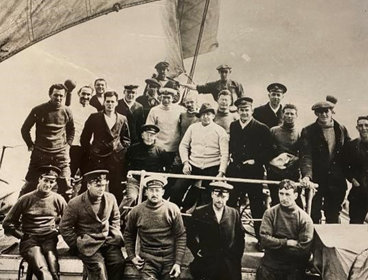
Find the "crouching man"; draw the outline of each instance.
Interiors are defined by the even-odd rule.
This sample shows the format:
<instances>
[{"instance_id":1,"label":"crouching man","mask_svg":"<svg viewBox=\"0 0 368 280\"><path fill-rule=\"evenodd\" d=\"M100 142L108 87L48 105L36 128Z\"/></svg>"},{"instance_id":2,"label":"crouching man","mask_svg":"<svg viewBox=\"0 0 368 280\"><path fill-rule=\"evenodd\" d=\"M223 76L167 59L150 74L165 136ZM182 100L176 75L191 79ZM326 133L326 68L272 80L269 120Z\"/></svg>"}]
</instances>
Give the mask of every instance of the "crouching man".
<instances>
[{"instance_id":1,"label":"crouching man","mask_svg":"<svg viewBox=\"0 0 368 280\"><path fill-rule=\"evenodd\" d=\"M276 280L280 279L295 280L301 280L305 279L304 273L310 254L310 247L312 242L314 229L312 220L307 213L297 206L295 201L298 195L296 183L290 180L286 179L279 184L279 197L280 203L266 211L263 217L260 230L261 240L261 245L265 250L265 254L261 261L261 264L257 271L257 280Z\"/></svg>"},{"instance_id":2,"label":"crouching man","mask_svg":"<svg viewBox=\"0 0 368 280\"><path fill-rule=\"evenodd\" d=\"M83 178L87 184L87 191L76 197L69 202L61 222L60 229L62 236L73 252L75 252L82 261L87 271L88 279L108 280L117 279L123 279L124 267L124 259L121 251L122 237L120 230L120 216L117 202L113 194L105 192L108 182L107 178L108 170L95 170L85 174Z\"/></svg>"},{"instance_id":3,"label":"crouching man","mask_svg":"<svg viewBox=\"0 0 368 280\"><path fill-rule=\"evenodd\" d=\"M179 208L174 204L163 199L164 187L167 183L167 179L156 175L145 178L144 184L147 200L133 208L128 216L127 225L124 233L125 245L129 260L131 260L136 268L140 271L142 280L165 280L179 277L181 270L181 266L186 247L186 234ZM135 247L138 233L140 250Z\"/></svg>"},{"instance_id":4,"label":"crouching man","mask_svg":"<svg viewBox=\"0 0 368 280\"><path fill-rule=\"evenodd\" d=\"M61 217L66 206L66 202L62 196L52 191L56 184L56 180L61 171L59 168L52 166L43 166L39 168L40 174L38 181L37 189L29 193L22 196L11 209L3 222L3 226L5 233L21 239L20 244L20 254L28 263L34 275L41 280L48 279L59 280L59 268L57 251L58 233L57 224Z\"/></svg>"},{"instance_id":5,"label":"crouching man","mask_svg":"<svg viewBox=\"0 0 368 280\"><path fill-rule=\"evenodd\" d=\"M226 206L229 196L229 192L234 187L224 182L213 182L209 184L212 189L211 195L212 199L211 203L198 208L193 213L192 218L192 222L188 227L188 247L194 256L194 260L189 267L195 280L241 280L241 260L243 255L245 243L244 240L244 229L241 222L239 212L234 208Z\"/></svg>"}]
</instances>

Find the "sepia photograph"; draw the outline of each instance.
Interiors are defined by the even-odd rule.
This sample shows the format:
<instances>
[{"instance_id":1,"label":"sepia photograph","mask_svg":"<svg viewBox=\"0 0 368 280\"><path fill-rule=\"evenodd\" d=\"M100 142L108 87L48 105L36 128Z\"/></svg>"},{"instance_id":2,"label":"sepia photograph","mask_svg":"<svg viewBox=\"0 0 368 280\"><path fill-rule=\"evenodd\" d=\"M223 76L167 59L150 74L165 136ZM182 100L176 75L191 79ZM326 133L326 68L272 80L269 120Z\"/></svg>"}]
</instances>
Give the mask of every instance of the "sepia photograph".
<instances>
[{"instance_id":1,"label":"sepia photograph","mask_svg":"<svg viewBox=\"0 0 368 280\"><path fill-rule=\"evenodd\" d=\"M361 0L73 0L52 1L39 0L8 0L0 5L0 79L2 86L0 115L0 279L99 279L290 280L368 280L368 93L368 2Z\"/></svg>"}]
</instances>

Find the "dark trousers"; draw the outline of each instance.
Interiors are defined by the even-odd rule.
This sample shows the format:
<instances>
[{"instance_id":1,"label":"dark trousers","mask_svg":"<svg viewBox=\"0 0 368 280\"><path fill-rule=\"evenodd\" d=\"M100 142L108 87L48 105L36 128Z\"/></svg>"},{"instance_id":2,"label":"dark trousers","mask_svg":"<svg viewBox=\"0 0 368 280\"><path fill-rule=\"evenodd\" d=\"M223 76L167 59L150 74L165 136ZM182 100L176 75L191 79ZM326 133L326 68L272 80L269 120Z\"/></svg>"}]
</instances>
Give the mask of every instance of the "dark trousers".
<instances>
[{"instance_id":1,"label":"dark trousers","mask_svg":"<svg viewBox=\"0 0 368 280\"><path fill-rule=\"evenodd\" d=\"M27 262L32 272L37 278L39 280L58 280L60 272L58 260L58 256L56 247L58 240L56 236L50 239L44 238L27 237L22 239L20 246L20 252L22 256Z\"/></svg>"},{"instance_id":2,"label":"dark trousers","mask_svg":"<svg viewBox=\"0 0 368 280\"><path fill-rule=\"evenodd\" d=\"M280 270L275 270L268 268L267 268L262 265L257 269L256 280L305 280L305 272L299 269L291 269L286 271Z\"/></svg>"},{"instance_id":3,"label":"dark trousers","mask_svg":"<svg viewBox=\"0 0 368 280\"><path fill-rule=\"evenodd\" d=\"M328 189L323 186L319 186L319 188L315 194L312 201L311 213L311 217L314 223L321 223L321 210L323 210L326 219L326 223L339 223L339 217L342 203L345 197L346 191L345 189Z\"/></svg>"},{"instance_id":4,"label":"dark trousers","mask_svg":"<svg viewBox=\"0 0 368 280\"><path fill-rule=\"evenodd\" d=\"M362 187L355 187L353 186L349 193L348 199L349 201L349 210L350 224L363 224L366 216L368 212L368 191L366 188Z\"/></svg>"},{"instance_id":5,"label":"dark trousers","mask_svg":"<svg viewBox=\"0 0 368 280\"><path fill-rule=\"evenodd\" d=\"M140 256L145 260L144 265L141 271L140 272L141 280L168 280L172 279L169 274L175 262L174 257L175 256L156 256L142 252L141 252Z\"/></svg>"},{"instance_id":6,"label":"dark trousers","mask_svg":"<svg viewBox=\"0 0 368 280\"><path fill-rule=\"evenodd\" d=\"M202 180L202 186L204 189L202 190L195 186L194 185L197 180L182 179L178 179L173 186L169 190L170 201L176 204L180 207L185 205L187 207L193 206L197 201L197 206L201 205L208 204L211 200L209 185L210 181L206 180ZM197 168L199 167L192 166L192 170L191 175L216 176L220 170L218 165L203 169ZM188 191L186 197L185 202L183 202L184 195ZM190 190L188 190L189 186L192 186Z\"/></svg>"},{"instance_id":7,"label":"dark trousers","mask_svg":"<svg viewBox=\"0 0 368 280\"><path fill-rule=\"evenodd\" d=\"M106 244L101 247L94 255L88 257L81 254L79 256L83 263L87 271L88 280L119 280L123 279L124 271L124 259L120 247Z\"/></svg>"},{"instance_id":8,"label":"dark trousers","mask_svg":"<svg viewBox=\"0 0 368 280\"><path fill-rule=\"evenodd\" d=\"M82 176L86 171L86 165L88 161L88 156L83 150L81 146L74 145L76 146L70 146L70 163L71 177L74 177L79 169Z\"/></svg>"}]
</instances>

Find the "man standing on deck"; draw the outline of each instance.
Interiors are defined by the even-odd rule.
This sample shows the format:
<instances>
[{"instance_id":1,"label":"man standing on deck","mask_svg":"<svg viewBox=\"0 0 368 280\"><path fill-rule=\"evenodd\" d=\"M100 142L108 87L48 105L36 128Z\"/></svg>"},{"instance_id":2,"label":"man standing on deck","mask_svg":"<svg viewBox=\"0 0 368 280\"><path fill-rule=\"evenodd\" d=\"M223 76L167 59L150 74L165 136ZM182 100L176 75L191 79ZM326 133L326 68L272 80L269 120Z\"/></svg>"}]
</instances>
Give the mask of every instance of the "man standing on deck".
<instances>
[{"instance_id":1,"label":"man standing on deck","mask_svg":"<svg viewBox=\"0 0 368 280\"><path fill-rule=\"evenodd\" d=\"M104 94L106 90L107 84L104 78L99 78L97 80L96 78L94 85L96 94L93 96L92 97L90 101L90 105L94 107L99 111L103 110L104 108L103 101L104 103Z\"/></svg>"},{"instance_id":2,"label":"man standing on deck","mask_svg":"<svg viewBox=\"0 0 368 280\"><path fill-rule=\"evenodd\" d=\"M52 166L42 166L39 170L40 175L38 182L37 189L20 197L16 203L8 213L3 222L3 227L6 234L21 239L19 248L21 256L26 260L33 273L39 280L50 279L56 280L60 279L60 273L57 250L58 234L58 230L57 226L66 207L66 202L62 196L52 191L56 184L56 180L60 172L59 168Z\"/></svg>"},{"instance_id":3,"label":"man standing on deck","mask_svg":"<svg viewBox=\"0 0 368 280\"><path fill-rule=\"evenodd\" d=\"M62 104L67 88L62 84L53 84L49 90L49 94L50 100L46 103L34 107L24 122L21 129L22 136L29 149L27 150L32 151L25 184L22 188L20 195L33 191L37 185L37 180L40 174L38 173L40 166L51 165L58 167L61 171L58 181L58 192L64 196L64 198L68 200L71 194L70 171L70 165L69 148L73 141L75 132L74 124L72 114L70 108L66 107ZM33 143L30 133L31 128L36 125L35 140Z\"/></svg>"},{"instance_id":4,"label":"man standing on deck","mask_svg":"<svg viewBox=\"0 0 368 280\"><path fill-rule=\"evenodd\" d=\"M309 215L297 206L295 201L298 195L296 183L290 180L286 179L279 184L279 196L280 204L274 206L266 211L263 217L260 231L262 247L266 250L260 266L257 271L256 280L276 280L280 279L301 280L305 280L305 269L310 256L310 246L311 246L314 232L313 223Z\"/></svg>"}]
</instances>

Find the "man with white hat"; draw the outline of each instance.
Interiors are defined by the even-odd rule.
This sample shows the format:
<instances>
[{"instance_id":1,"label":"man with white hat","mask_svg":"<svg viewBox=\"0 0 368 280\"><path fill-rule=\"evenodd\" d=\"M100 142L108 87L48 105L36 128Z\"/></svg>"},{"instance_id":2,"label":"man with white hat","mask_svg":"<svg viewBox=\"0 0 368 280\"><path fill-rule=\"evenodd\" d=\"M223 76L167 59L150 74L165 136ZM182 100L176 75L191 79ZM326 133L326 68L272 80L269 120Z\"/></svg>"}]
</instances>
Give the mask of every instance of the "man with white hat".
<instances>
[{"instance_id":1,"label":"man with white hat","mask_svg":"<svg viewBox=\"0 0 368 280\"><path fill-rule=\"evenodd\" d=\"M83 179L87 185L87 191L74 198L69 202L61 221L60 230L63 238L70 248L72 252L76 253L83 263L87 271L88 279L100 279L102 280L123 279L124 267L124 259L121 251L121 247L123 242L122 235L120 231L120 215L116 199L113 194L106 192L106 188L109 182L107 178L109 172L106 170L93 170L83 175Z\"/></svg>"},{"instance_id":2,"label":"man with white hat","mask_svg":"<svg viewBox=\"0 0 368 280\"><path fill-rule=\"evenodd\" d=\"M209 280L218 280L222 279L233 280L241 280L241 261L243 254L245 242L244 239L244 229L242 225L239 212L235 209L225 205L229 198L229 192L234 188L225 182L220 181L210 183L212 202L208 204L198 208L193 212L191 222L188 226L188 239L187 244L194 257L194 261L189 265L194 279Z\"/></svg>"},{"instance_id":3,"label":"man with white hat","mask_svg":"<svg viewBox=\"0 0 368 280\"><path fill-rule=\"evenodd\" d=\"M319 185L318 189L313 199L312 203L311 216L314 223L321 223L321 211L323 208L326 219L326 223L339 223L339 213L341 209L341 205L345 197L347 186L344 171L344 167L343 148L344 144L350 140L347 130L344 126L340 124L332 117L334 113L333 109L335 104L329 101L323 101L313 104L312 109L317 117L317 121L304 128L301 133L300 166L303 179L302 182L308 186L311 180Z\"/></svg>"},{"instance_id":4,"label":"man with white hat","mask_svg":"<svg viewBox=\"0 0 368 280\"><path fill-rule=\"evenodd\" d=\"M124 233L125 245L128 256L128 260L131 260L135 267L140 271L141 279L145 280L154 279L167 279L180 277L181 267L186 247L186 233L180 211L177 205L163 199L164 188L167 183L166 178L157 175L145 177L144 182L145 192L147 200L134 207L128 215L127 225ZM137 235L140 241L140 251L137 251L136 245Z\"/></svg>"},{"instance_id":5,"label":"man with white hat","mask_svg":"<svg viewBox=\"0 0 368 280\"><path fill-rule=\"evenodd\" d=\"M39 279L51 279L55 280L59 279L60 275L58 260L57 248L58 237L57 222L62 216L66 206L66 202L62 196L52 191L56 186L56 180L62 170L54 166L48 165L39 168L39 175L37 189L20 197L16 203L8 213L3 222L4 233L21 239L19 249L22 256L27 262L33 273Z\"/></svg>"}]
</instances>

